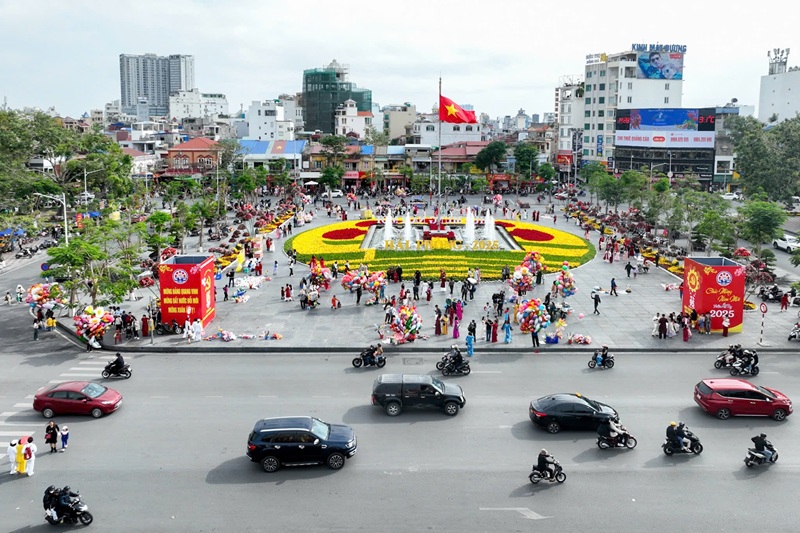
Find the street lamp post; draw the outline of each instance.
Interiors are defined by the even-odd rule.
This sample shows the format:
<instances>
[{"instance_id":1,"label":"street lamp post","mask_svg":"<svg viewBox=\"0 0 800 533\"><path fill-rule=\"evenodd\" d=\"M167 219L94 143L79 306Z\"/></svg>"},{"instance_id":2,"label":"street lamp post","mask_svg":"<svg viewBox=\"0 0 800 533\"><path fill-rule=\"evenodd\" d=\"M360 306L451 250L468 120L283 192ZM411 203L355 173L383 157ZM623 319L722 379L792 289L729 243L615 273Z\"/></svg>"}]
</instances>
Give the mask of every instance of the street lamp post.
<instances>
[{"instance_id":1,"label":"street lamp post","mask_svg":"<svg viewBox=\"0 0 800 533\"><path fill-rule=\"evenodd\" d=\"M87 176L98 172L104 171L106 169L99 169L88 172L87 171L85 167L83 172L84 176L84 197L85 199L88 195L87 180Z\"/></svg>"},{"instance_id":2,"label":"street lamp post","mask_svg":"<svg viewBox=\"0 0 800 533\"><path fill-rule=\"evenodd\" d=\"M665 166L668 163L662 163L656 164L654 165L651 160L650 171L650 183L649 188L652 188L653 176L653 170L656 168Z\"/></svg>"},{"instance_id":3,"label":"street lamp post","mask_svg":"<svg viewBox=\"0 0 800 533\"><path fill-rule=\"evenodd\" d=\"M62 192L61 197L40 193L34 193L35 195L47 198L61 203L63 208L64 227L65 237L65 244L68 245L69 243L68 225L67 212L67 206L65 193Z\"/></svg>"}]
</instances>

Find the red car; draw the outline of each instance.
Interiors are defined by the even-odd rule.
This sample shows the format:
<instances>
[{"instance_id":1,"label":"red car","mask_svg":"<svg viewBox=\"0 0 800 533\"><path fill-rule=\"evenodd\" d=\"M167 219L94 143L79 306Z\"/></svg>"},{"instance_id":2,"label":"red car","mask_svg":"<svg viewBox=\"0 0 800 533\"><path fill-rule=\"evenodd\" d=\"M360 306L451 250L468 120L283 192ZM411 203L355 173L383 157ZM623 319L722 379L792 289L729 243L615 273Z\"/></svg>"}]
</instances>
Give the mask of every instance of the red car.
<instances>
[{"instance_id":1,"label":"red car","mask_svg":"<svg viewBox=\"0 0 800 533\"><path fill-rule=\"evenodd\" d=\"M695 386L694 397L697 404L705 411L714 415L718 418L724 420L732 416L768 416L779 421L784 420L792 411L792 401L782 393L776 390L753 384L743 379L729 378L703 380Z\"/></svg>"},{"instance_id":2,"label":"red car","mask_svg":"<svg viewBox=\"0 0 800 533\"><path fill-rule=\"evenodd\" d=\"M39 389L34 398L33 409L41 412L45 418L51 418L56 414L90 414L96 418L114 412L121 406L122 396L119 392L94 382L86 381L69 381Z\"/></svg>"}]
</instances>

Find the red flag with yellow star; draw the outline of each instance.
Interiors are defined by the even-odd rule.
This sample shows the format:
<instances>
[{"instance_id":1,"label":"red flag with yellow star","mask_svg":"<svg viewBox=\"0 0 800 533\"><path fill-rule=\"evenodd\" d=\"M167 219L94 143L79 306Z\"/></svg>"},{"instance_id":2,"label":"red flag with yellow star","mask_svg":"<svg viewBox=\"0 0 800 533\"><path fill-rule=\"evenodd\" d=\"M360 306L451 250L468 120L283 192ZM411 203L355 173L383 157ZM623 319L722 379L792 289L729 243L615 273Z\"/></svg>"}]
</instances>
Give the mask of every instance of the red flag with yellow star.
<instances>
[{"instance_id":1,"label":"red flag with yellow star","mask_svg":"<svg viewBox=\"0 0 800 533\"><path fill-rule=\"evenodd\" d=\"M461 124L459 123L477 123L478 121L474 111L467 111L450 99L440 95L439 118L441 122Z\"/></svg>"}]
</instances>

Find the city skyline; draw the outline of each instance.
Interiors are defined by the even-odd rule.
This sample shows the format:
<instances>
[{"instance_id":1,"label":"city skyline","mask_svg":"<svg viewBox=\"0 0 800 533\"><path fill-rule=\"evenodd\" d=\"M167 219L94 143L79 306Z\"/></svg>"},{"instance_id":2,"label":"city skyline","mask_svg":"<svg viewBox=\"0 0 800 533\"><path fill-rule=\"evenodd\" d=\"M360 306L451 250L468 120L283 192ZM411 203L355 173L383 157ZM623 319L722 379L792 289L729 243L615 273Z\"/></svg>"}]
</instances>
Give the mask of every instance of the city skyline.
<instances>
[{"instance_id":1,"label":"city skyline","mask_svg":"<svg viewBox=\"0 0 800 533\"><path fill-rule=\"evenodd\" d=\"M165 4L145 0L129 7L87 0L48 5L47 20L60 21L56 27L39 24L43 2L20 3L0 0L4 15L0 23L0 40L5 52L0 58L0 95L13 108L54 106L61 115L76 116L120 98L119 54L193 55L196 63L196 86L204 92L226 93L232 114L253 102L302 91L303 70L324 66L334 59L350 67L350 81L373 92L373 101L381 105L413 103L421 113L429 111L437 102L439 76L443 77L442 94L491 117L514 115L520 107L530 115L553 111L553 92L562 77L583 73L586 55L626 51L634 44L686 45L683 107L721 106L736 97L742 105L758 105L759 79L768 72L767 49L798 48L791 24L800 8L790 4L774 20L761 10L753 13L743 1L698 3L679 0L656 11L642 11L640 2L618 1L604 19L602 6L581 0L572 3L568 11L553 5L542 6L510 1L502 9L476 8L465 2L441 1L421 12L397 10L387 5L341 10L316 0L299 5L246 1L231 6L208 0L188 0ZM598 16L575 19L572 14L593 12ZM748 39L743 45L736 37L738 28ZM790 53L789 66L800 64Z\"/></svg>"}]
</instances>

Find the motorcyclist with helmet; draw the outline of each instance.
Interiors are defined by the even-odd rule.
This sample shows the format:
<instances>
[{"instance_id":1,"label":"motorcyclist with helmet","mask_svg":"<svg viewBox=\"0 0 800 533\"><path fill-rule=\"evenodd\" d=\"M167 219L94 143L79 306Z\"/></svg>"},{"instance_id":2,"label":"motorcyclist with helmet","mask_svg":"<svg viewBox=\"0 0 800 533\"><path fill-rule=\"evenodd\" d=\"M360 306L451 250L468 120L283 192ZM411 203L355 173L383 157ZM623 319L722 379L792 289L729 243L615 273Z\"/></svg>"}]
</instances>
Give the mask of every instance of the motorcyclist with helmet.
<instances>
[{"instance_id":1,"label":"motorcyclist with helmet","mask_svg":"<svg viewBox=\"0 0 800 533\"><path fill-rule=\"evenodd\" d=\"M57 504L58 499L59 495L59 489L52 485L45 490L43 498L43 506L45 511L49 515L55 520L57 520L57 514L54 509Z\"/></svg>"},{"instance_id":2,"label":"motorcyclist with helmet","mask_svg":"<svg viewBox=\"0 0 800 533\"><path fill-rule=\"evenodd\" d=\"M542 449L537 460L537 470L552 482L555 481L555 466L554 468L555 461L554 457L548 453L547 449Z\"/></svg>"},{"instance_id":3,"label":"motorcyclist with helmet","mask_svg":"<svg viewBox=\"0 0 800 533\"><path fill-rule=\"evenodd\" d=\"M120 352L116 352L116 357L110 364L109 369L110 374L119 374L124 368L125 363L123 357Z\"/></svg>"},{"instance_id":4,"label":"motorcyclist with helmet","mask_svg":"<svg viewBox=\"0 0 800 533\"><path fill-rule=\"evenodd\" d=\"M774 452L769 449L767 438L766 440L767 435L763 433L750 439L755 445L756 452L765 456L765 462L769 462L772 457Z\"/></svg>"},{"instance_id":5,"label":"motorcyclist with helmet","mask_svg":"<svg viewBox=\"0 0 800 533\"><path fill-rule=\"evenodd\" d=\"M626 441L626 431L621 424L619 424L619 417L609 417L602 421L598 427L597 431L599 435L608 439L611 441L612 446L616 446L618 439L620 444L624 445Z\"/></svg>"},{"instance_id":6,"label":"motorcyclist with helmet","mask_svg":"<svg viewBox=\"0 0 800 533\"><path fill-rule=\"evenodd\" d=\"M57 520L63 518L68 513L71 508L71 498L79 496L78 492L72 492L70 486L65 486L59 493L55 508Z\"/></svg>"},{"instance_id":7,"label":"motorcyclist with helmet","mask_svg":"<svg viewBox=\"0 0 800 533\"><path fill-rule=\"evenodd\" d=\"M666 429L666 437L676 450L688 451L684 445L683 438L678 435L678 425L676 421L671 421L669 425Z\"/></svg>"},{"instance_id":8,"label":"motorcyclist with helmet","mask_svg":"<svg viewBox=\"0 0 800 533\"><path fill-rule=\"evenodd\" d=\"M605 366L608 355L608 347L607 345L603 345L601 350L597 353L598 361L598 366Z\"/></svg>"},{"instance_id":9,"label":"motorcyclist with helmet","mask_svg":"<svg viewBox=\"0 0 800 533\"><path fill-rule=\"evenodd\" d=\"M685 429L685 423L679 422L676 428L676 435L680 441L681 446L684 451L691 451L690 445L692 441L686 436Z\"/></svg>"},{"instance_id":10,"label":"motorcyclist with helmet","mask_svg":"<svg viewBox=\"0 0 800 533\"><path fill-rule=\"evenodd\" d=\"M459 369L463 362L463 357L459 348L455 345L451 345L451 353L450 357L451 363L456 371Z\"/></svg>"}]
</instances>

